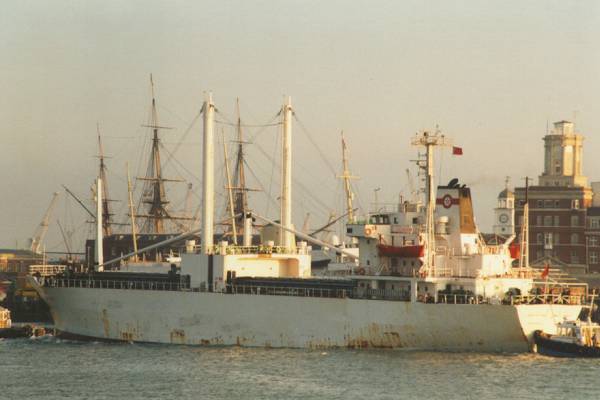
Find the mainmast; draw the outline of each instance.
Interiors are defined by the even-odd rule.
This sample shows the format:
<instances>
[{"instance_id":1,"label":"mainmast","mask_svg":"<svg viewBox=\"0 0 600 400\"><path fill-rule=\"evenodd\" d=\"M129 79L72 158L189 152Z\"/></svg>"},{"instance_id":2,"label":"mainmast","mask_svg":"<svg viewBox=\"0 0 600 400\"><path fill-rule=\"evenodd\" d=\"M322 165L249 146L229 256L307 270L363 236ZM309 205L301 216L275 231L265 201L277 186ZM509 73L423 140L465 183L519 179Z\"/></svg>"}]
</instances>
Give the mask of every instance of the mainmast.
<instances>
[{"instance_id":1,"label":"mainmast","mask_svg":"<svg viewBox=\"0 0 600 400\"><path fill-rule=\"evenodd\" d=\"M235 215L244 214L248 209L248 198L245 180L244 161L244 145L241 118L239 101L239 97L236 101L237 117L237 139L238 147L234 182L235 198Z\"/></svg>"},{"instance_id":2,"label":"mainmast","mask_svg":"<svg viewBox=\"0 0 600 400\"><path fill-rule=\"evenodd\" d=\"M167 179L163 178L162 173L162 167L160 153L160 146L159 129L170 129L172 128L160 126L158 122L158 117L156 107L156 102L152 75L150 75L151 90L152 94L151 113L151 120L149 125L142 125L153 129L152 148L147 170L146 177L138 178L140 180L146 181L143 192L142 198L142 202L147 205L148 210L146 215L136 215L138 217L147 219L142 228L143 233L153 233L160 234L165 233L165 220L187 219L188 218L171 216L166 207L169 203L166 197L165 187L164 182L181 182L181 180Z\"/></svg>"},{"instance_id":3,"label":"mainmast","mask_svg":"<svg viewBox=\"0 0 600 400\"><path fill-rule=\"evenodd\" d=\"M101 186L102 188L101 199L102 197L102 227L104 236L108 236L112 234L111 222L111 218L113 214L110 211L109 204L110 200L108 194L108 182L107 177L104 151L103 147L100 133L99 124L97 124L97 128L98 144L99 153L98 157L100 162L99 165L99 175L98 175L102 182Z\"/></svg>"},{"instance_id":4,"label":"mainmast","mask_svg":"<svg viewBox=\"0 0 600 400\"><path fill-rule=\"evenodd\" d=\"M448 146L452 143L443 135L436 131L433 135L426 131L412 139L413 145L426 147L426 162L424 166L420 165L426 172L426 233L425 256L425 262L423 269L429 274L435 273L435 225L434 216L436 204L434 174L434 148L437 146Z\"/></svg>"}]
</instances>

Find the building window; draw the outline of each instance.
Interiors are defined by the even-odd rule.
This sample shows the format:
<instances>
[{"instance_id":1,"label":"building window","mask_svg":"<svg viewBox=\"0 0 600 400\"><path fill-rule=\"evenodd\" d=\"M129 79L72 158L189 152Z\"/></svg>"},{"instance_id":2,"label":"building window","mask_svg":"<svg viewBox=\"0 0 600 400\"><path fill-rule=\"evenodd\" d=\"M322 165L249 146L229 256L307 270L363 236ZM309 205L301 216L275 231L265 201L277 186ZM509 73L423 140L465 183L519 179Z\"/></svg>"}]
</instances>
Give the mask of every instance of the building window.
<instances>
[{"instance_id":1,"label":"building window","mask_svg":"<svg viewBox=\"0 0 600 400\"><path fill-rule=\"evenodd\" d=\"M579 217L578 215L574 215L572 216L571 217L571 226L578 226L579 224Z\"/></svg>"},{"instance_id":2,"label":"building window","mask_svg":"<svg viewBox=\"0 0 600 400\"><path fill-rule=\"evenodd\" d=\"M558 244L560 243L560 239L558 238L560 238L559 233L554 233L553 236L554 240L554 244Z\"/></svg>"},{"instance_id":3,"label":"building window","mask_svg":"<svg viewBox=\"0 0 600 400\"><path fill-rule=\"evenodd\" d=\"M553 222L553 217L549 215L545 216L544 217L544 226L552 226Z\"/></svg>"},{"instance_id":4,"label":"building window","mask_svg":"<svg viewBox=\"0 0 600 400\"><path fill-rule=\"evenodd\" d=\"M543 208L543 200L537 200L537 207L539 208Z\"/></svg>"},{"instance_id":5,"label":"building window","mask_svg":"<svg viewBox=\"0 0 600 400\"><path fill-rule=\"evenodd\" d=\"M579 242L579 237L577 233L573 233L571 236L571 244L578 244Z\"/></svg>"},{"instance_id":6,"label":"building window","mask_svg":"<svg viewBox=\"0 0 600 400\"><path fill-rule=\"evenodd\" d=\"M536 225L538 226L542 226L542 216L538 215L537 217L536 215Z\"/></svg>"},{"instance_id":7,"label":"building window","mask_svg":"<svg viewBox=\"0 0 600 400\"><path fill-rule=\"evenodd\" d=\"M597 218L591 218L590 221L590 228L596 228L594 229L600 228L600 220Z\"/></svg>"},{"instance_id":8,"label":"building window","mask_svg":"<svg viewBox=\"0 0 600 400\"><path fill-rule=\"evenodd\" d=\"M572 201L572 208L575 209L579 209L579 200L577 199L573 200Z\"/></svg>"},{"instance_id":9,"label":"building window","mask_svg":"<svg viewBox=\"0 0 600 400\"><path fill-rule=\"evenodd\" d=\"M542 244L543 242L543 235L542 233L538 233L537 235L537 239L536 243L538 244Z\"/></svg>"},{"instance_id":10,"label":"building window","mask_svg":"<svg viewBox=\"0 0 600 400\"><path fill-rule=\"evenodd\" d=\"M571 263L579 263L579 259L578 255L576 251L571 251Z\"/></svg>"},{"instance_id":11,"label":"building window","mask_svg":"<svg viewBox=\"0 0 600 400\"><path fill-rule=\"evenodd\" d=\"M554 218L554 226L560 226L560 217L557 215L555 215Z\"/></svg>"},{"instance_id":12,"label":"building window","mask_svg":"<svg viewBox=\"0 0 600 400\"><path fill-rule=\"evenodd\" d=\"M559 200L555 200L555 208L560 208L560 202Z\"/></svg>"},{"instance_id":13,"label":"building window","mask_svg":"<svg viewBox=\"0 0 600 400\"><path fill-rule=\"evenodd\" d=\"M552 247L553 240L552 237L552 233L545 233L544 236L544 249L548 250L553 248Z\"/></svg>"},{"instance_id":14,"label":"building window","mask_svg":"<svg viewBox=\"0 0 600 400\"><path fill-rule=\"evenodd\" d=\"M588 246L594 247L598 246L598 237L592 236L588 238Z\"/></svg>"},{"instance_id":15,"label":"building window","mask_svg":"<svg viewBox=\"0 0 600 400\"><path fill-rule=\"evenodd\" d=\"M597 264L598 262L598 253L596 252L590 252L589 257L589 264Z\"/></svg>"},{"instance_id":16,"label":"building window","mask_svg":"<svg viewBox=\"0 0 600 400\"><path fill-rule=\"evenodd\" d=\"M551 200L545 200L544 203L544 207L547 208L552 208L553 206L553 201Z\"/></svg>"}]
</instances>

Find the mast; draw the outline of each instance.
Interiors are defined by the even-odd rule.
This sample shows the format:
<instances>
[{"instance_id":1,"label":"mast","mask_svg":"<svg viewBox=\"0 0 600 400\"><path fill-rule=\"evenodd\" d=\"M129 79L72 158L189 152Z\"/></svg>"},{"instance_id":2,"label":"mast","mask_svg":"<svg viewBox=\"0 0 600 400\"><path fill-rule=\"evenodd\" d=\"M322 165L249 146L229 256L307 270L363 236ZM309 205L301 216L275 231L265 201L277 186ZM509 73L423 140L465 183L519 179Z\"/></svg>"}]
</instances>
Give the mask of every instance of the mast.
<instances>
[{"instance_id":1,"label":"mast","mask_svg":"<svg viewBox=\"0 0 600 400\"><path fill-rule=\"evenodd\" d=\"M525 177L526 186L525 189L525 202L523 210L523 223L521 229L520 252L519 267L521 268L529 266L529 208L528 199L529 177Z\"/></svg>"},{"instance_id":2,"label":"mast","mask_svg":"<svg viewBox=\"0 0 600 400\"><path fill-rule=\"evenodd\" d=\"M212 99L212 94L209 92L203 106L204 118L203 158L203 196L202 200L203 206L202 233L202 254L213 254L214 226L214 131L214 116L215 108Z\"/></svg>"},{"instance_id":3,"label":"mast","mask_svg":"<svg viewBox=\"0 0 600 400\"><path fill-rule=\"evenodd\" d=\"M152 75L150 75L151 92L152 97L151 110L151 120L149 125L142 125L145 127L151 128L153 132L152 147L146 175L147 176L136 179L146 181L142 196L142 202L147 205L148 210L146 215L136 215L138 217L147 219L142 228L144 232L151 233L162 234L166 232L164 220L172 220L181 229L185 228L176 221L189 219L185 217L172 216L167 209L169 202L166 197L165 182L182 182L178 179L165 179L162 174L162 166L161 162L159 129L171 129L170 127L159 126L153 80Z\"/></svg>"},{"instance_id":4,"label":"mast","mask_svg":"<svg viewBox=\"0 0 600 400\"><path fill-rule=\"evenodd\" d=\"M232 235L234 244L237 245L238 243L237 238L236 221L233 196L232 192L231 179L227 149L224 131L222 133L225 168L226 172L227 186L229 205L229 209L231 218L232 230Z\"/></svg>"},{"instance_id":5,"label":"mast","mask_svg":"<svg viewBox=\"0 0 600 400\"><path fill-rule=\"evenodd\" d=\"M235 196L235 214L244 214L248 209L248 197L246 187L244 165L244 144L240 109L239 98L236 99L237 119L237 137L238 147L236 163L235 184L236 195Z\"/></svg>"},{"instance_id":6,"label":"mast","mask_svg":"<svg viewBox=\"0 0 600 400\"><path fill-rule=\"evenodd\" d=\"M434 219L436 203L435 193L434 170L434 148L437 146L448 146L452 143L443 135L439 135L438 131L433 135L426 131L412 139L412 144L425 147L426 151L426 161L425 166L420 166L426 170L426 228L425 260L424 269L430 275L435 274L435 224Z\"/></svg>"},{"instance_id":7,"label":"mast","mask_svg":"<svg viewBox=\"0 0 600 400\"><path fill-rule=\"evenodd\" d=\"M102 180L99 176L97 179L96 195L97 211L97 216L96 220L97 224L96 247L97 271L103 271L103 220L103 209L102 186Z\"/></svg>"},{"instance_id":8,"label":"mast","mask_svg":"<svg viewBox=\"0 0 600 400\"><path fill-rule=\"evenodd\" d=\"M288 251L294 247L294 234L288 230L293 229L292 224L292 210L291 206L292 186L292 127L291 123L292 115L291 97L288 97L282 108L283 120L282 160L282 174L281 197L281 224L286 229L280 229L280 244Z\"/></svg>"},{"instance_id":9,"label":"mast","mask_svg":"<svg viewBox=\"0 0 600 400\"><path fill-rule=\"evenodd\" d=\"M98 142L99 156L98 154L99 162L99 176L102 181L102 202L103 200L102 208L103 212L102 216L103 224L103 232L104 236L108 236L112 234L111 221L112 215L113 215L110 211L109 203L110 201L108 193L108 187L107 170L106 168L104 151L100 133L99 124L97 124L97 132Z\"/></svg>"},{"instance_id":10,"label":"mast","mask_svg":"<svg viewBox=\"0 0 600 400\"><path fill-rule=\"evenodd\" d=\"M42 249L42 245L41 245L48 230L49 225L51 216L55 206L59 193L55 192L53 196L49 206L44 215L43 219L30 240L30 250L35 253L40 253Z\"/></svg>"},{"instance_id":11,"label":"mast","mask_svg":"<svg viewBox=\"0 0 600 400\"><path fill-rule=\"evenodd\" d=\"M128 194L128 199L130 212L131 224L132 237L134 252L137 254L133 257L136 262L138 258L137 253L138 248L137 243L137 237L135 221L135 215L133 201L133 195L128 163L126 163L127 174Z\"/></svg>"},{"instance_id":12,"label":"mast","mask_svg":"<svg viewBox=\"0 0 600 400\"><path fill-rule=\"evenodd\" d=\"M344 136L343 131L341 133L342 148L342 152L343 174L337 177L343 179L344 183L344 187L346 196L346 211L348 218L348 223L354 223L355 219L353 207L353 201L354 195L351 188L350 180L359 178L356 176L352 176L349 170L347 150L347 147Z\"/></svg>"}]
</instances>

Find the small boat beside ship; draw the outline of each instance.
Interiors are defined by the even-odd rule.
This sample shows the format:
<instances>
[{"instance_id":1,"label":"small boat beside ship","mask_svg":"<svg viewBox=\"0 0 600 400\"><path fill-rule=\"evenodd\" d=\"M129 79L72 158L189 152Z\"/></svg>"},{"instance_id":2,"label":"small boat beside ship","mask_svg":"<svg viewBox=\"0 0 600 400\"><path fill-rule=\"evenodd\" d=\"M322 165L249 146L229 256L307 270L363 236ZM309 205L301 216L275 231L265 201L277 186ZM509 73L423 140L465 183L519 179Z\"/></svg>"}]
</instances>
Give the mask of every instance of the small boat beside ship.
<instances>
[{"instance_id":1,"label":"small boat beside ship","mask_svg":"<svg viewBox=\"0 0 600 400\"><path fill-rule=\"evenodd\" d=\"M534 331L534 340L538 353L544 355L560 357L600 357L600 325L596 323L590 323L576 320L574 321L565 321L557 324L557 334L549 334L539 330Z\"/></svg>"},{"instance_id":2,"label":"small boat beside ship","mask_svg":"<svg viewBox=\"0 0 600 400\"><path fill-rule=\"evenodd\" d=\"M27 338L44 336L46 333L46 328L30 324L13 324L11 318L10 310L0 307L0 339L6 339Z\"/></svg>"},{"instance_id":3,"label":"small boat beside ship","mask_svg":"<svg viewBox=\"0 0 600 400\"><path fill-rule=\"evenodd\" d=\"M583 313L587 312L587 320L565 320L557 324L557 329L555 334L550 334L538 329L534 333L535 350L540 354L558 357L578 357L591 358L600 357L600 324L592 321L592 314L594 310L593 303L594 294L592 296L591 306L587 309L582 310Z\"/></svg>"}]
</instances>

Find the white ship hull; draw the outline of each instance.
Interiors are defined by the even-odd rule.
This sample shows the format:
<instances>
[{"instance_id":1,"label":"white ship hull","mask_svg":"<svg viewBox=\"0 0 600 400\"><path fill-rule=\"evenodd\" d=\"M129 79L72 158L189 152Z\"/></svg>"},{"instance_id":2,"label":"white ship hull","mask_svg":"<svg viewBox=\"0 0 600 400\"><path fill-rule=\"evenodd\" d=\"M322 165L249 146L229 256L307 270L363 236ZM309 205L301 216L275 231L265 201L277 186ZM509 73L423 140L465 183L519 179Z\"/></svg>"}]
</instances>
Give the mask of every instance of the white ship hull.
<instances>
[{"instance_id":1,"label":"white ship hull","mask_svg":"<svg viewBox=\"0 0 600 400\"><path fill-rule=\"evenodd\" d=\"M582 307L573 305L525 305L429 304L412 302L257 295L228 294L200 292L44 287L35 287L49 304L57 329L62 332L92 338L115 340L196 345L233 345L263 347L324 348L346 347L355 348L401 348L406 349L528 352L534 330L554 331L556 323L565 319L576 319Z\"/></svg>"}]
</instances>

